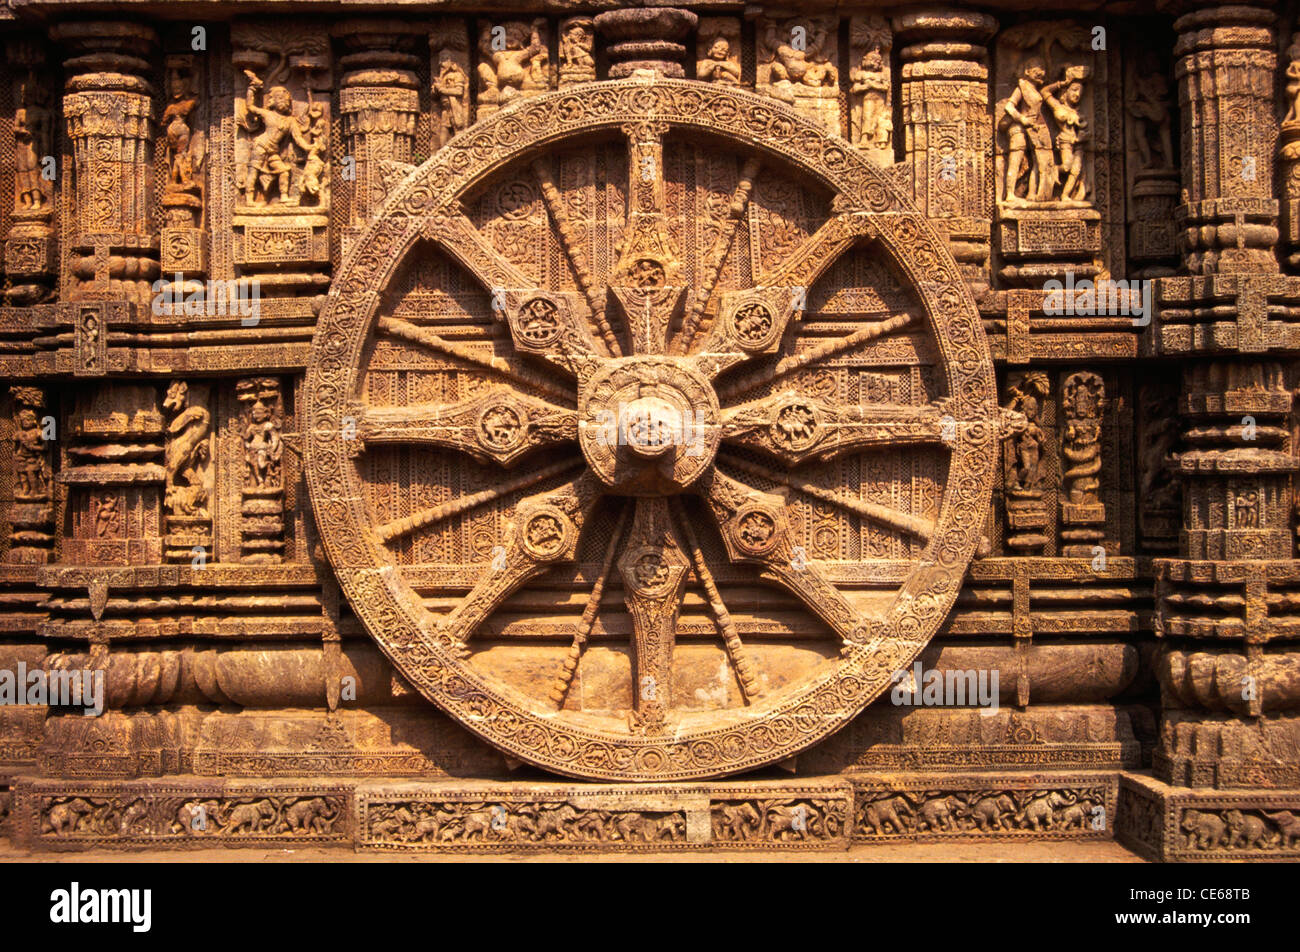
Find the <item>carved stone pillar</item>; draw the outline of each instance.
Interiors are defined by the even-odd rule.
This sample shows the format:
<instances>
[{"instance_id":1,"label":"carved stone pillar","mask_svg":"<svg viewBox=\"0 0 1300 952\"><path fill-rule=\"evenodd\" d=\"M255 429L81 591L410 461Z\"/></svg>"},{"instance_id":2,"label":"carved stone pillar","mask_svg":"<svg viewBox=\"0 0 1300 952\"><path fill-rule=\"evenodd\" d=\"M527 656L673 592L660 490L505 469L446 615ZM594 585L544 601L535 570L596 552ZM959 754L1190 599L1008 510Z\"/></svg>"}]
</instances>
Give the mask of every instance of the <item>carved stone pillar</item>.
<instances>
[{"instance_id":1,"label":"carved stone pillar","mask_svg":"<svg viewBox=\"0 0 1300 952\"><path fill-rule=\"evenodd\" d=\"M1185 267L1195 275L1222 272L1274 273L1278 270L1272 247L1278 239L1278 204L1273 195L1273 160L1277 135L1274 111L1276 64L1273 33L1274 13L1254 5L1213 6L1185 14L1174 23L1178 35L1175 70L1182 113L1182 179L1185 198L1178 210Z\"/></svg>"},{"instance_id":2,"label":"carved stone pillar","mask_svg":"<svg viewBox=\"0 0 1300 952\"><path fill-rule=\"evenodd\" d=\"M146 78L159 37L151 27L123 22L71 22L54 25L50 35L71 54L64 62L66 77L63 110L72 147L74 184L69 205L70 299L83 301L128 300L147 305L152 295L152 283L158 275L158 238L153 211L154 177L152 131L154 89Z\"/></svg>"},{"instance_id":3,"label":"carved stone pillar","mask_svg":"<svg viewBox=\"0 0 1300 952\"><path fill-rule=\"evenodd\" d=\"M607 43L605 53L610 63L609 79L627 78L639 70L649 70L658 75L670 78L684 77L683 61L687 51L683 41L698 22L697 14L682 9L663 7L647 7L638 9L613 10L594 17L594 26Z\"/></svg>"},{"instance_id":4,"label":"carved stone pillar","mask_svg":"<svg viewBox=\"0 0 1300 952\"><path fill-rule=\"evenodd\" d=\"M337 64L343 72L339 103L343 123L344 165L352 177L352 199L344 232L344 250L385 198L385 162L411 164L417 123L420 112L417 73L419 59L414 52L417 37L425 33L420 25L398 21L350 20L337 23L332 31L347 50Z\"/></svg>"},{"instance_id":5,"label":"carved stone pillar","mask_svg":"<svg viewBox=\"0 0 1300 952\"><path fill-rule=\"evenodd\" d=\"M950 249L970 284L987 287L992 183L992 138L989 120L988 54L985 44L998 26L991 16L965 11L937 11L896 16L892 23L900 44L902 65L901 99L905 161L911 165L914 201L931 220L942 220L947 227Z\"/></svg>"},{"instance_id":6,"label":"carved stone pillar","mask_svg":"<svg viewBox=\"0 0 1300 952\"><path fill-rule=\"evenodd\" d=\"M54 113L50 85L41 74L49 69L44 44L35 38L17 37L6 42L7 57L16 75L14 82L14 165L13 224L5 240L4 267L13 284L5 293L6 303L19 306L37 303L51 295L55 279L54 188L56 173L54 150Z\"/></svg>"}]
</instances>

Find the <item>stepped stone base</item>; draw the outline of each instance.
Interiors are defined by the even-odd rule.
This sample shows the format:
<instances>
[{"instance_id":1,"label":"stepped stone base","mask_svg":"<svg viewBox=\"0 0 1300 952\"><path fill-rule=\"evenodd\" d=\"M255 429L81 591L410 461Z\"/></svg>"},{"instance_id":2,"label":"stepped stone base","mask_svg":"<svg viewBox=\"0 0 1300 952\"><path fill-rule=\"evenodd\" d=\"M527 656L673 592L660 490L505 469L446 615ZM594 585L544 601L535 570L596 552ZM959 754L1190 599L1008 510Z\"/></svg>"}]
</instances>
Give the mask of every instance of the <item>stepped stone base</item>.
<instances>
[{"instance_id":1,"label":"stepped stone base","mask_svg":"<svg viewBox=\"0 0 1300 952\"><path fill-rule=\"evenodd\" d=\"M1300 790L1213 790L1172 787L1145 774L1124 773L1120 780L1117 838L1127 847L1152 860L1182 862L1240 860L1300 861Z\"/></svg>"}]
</instances>

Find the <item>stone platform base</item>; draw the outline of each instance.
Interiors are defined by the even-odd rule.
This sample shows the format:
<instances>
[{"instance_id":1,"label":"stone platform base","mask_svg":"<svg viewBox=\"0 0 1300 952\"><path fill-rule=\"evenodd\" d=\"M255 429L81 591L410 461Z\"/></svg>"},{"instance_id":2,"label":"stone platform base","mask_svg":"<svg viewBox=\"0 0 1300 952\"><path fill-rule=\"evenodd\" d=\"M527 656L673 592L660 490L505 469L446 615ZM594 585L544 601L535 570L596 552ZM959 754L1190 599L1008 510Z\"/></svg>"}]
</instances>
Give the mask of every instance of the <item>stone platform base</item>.
<instances>
[{"instance_id":1,"label":"stone platform base","mask_svg":"<svg viewBox=\"0 0 1300 952\"><path fill-rule=\"evenodd\" d=\"M611 785L485 781L364 781L222 780L218 778L181 777L134 781L78 782L21 779L14 786L10 832L16 844L38 852L102 848L207 849L219 846L336 846L368 851L514 852L559 850L648 851L710 849L844 850L849 847L853 812L853 786L839 778L653 785Z\"/></svg>"},{"instance_id":2,"label":"stone platform base","mask_svg":"<svg viewBox=\"0 0 1300 952\"><path fill-rule=\"evenodd\" d=\"M1120 780L1117 837L1122 843L1148 859L1183 862L1239 860L1264 861L1300 860L1300 790L1222 790L1173 787L1144 774L1124 773Z\"/></svg>"},{"instance_id":3,"label":"stone platform base","mask_svg":"<svg viewBox=\"0 0 1300 952\"><path fill-rule=\"evenodd\" d=\"M15 780L7 829L16 846L35 852L97 850L205 850L246 847L338 849L377 854L447 853L654 852L715 850L842 851L859 842L905 847L909 844L1118 840L1148 859L1171 861L1242 859L1300 859L1300 791L1216 791L1169 787L1143 773L1084 772L858 773L821 777L649 785L627 785L487 780L362 780L224 779L189 776L124 781Z\"/></svg>"}]
</instances>

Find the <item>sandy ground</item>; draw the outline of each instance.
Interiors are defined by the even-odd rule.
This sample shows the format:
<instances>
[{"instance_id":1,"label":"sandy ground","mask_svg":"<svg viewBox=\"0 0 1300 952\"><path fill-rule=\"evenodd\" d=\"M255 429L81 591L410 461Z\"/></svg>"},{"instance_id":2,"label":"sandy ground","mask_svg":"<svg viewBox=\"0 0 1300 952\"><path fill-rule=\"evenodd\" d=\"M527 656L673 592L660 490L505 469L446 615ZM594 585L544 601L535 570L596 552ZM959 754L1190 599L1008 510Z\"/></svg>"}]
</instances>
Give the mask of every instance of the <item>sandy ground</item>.
<instances>
[{"instance_id":1,"label":"sandy ground","mask_svg":"<svg viewBox=\"0 0 1300 952\"><path fill-rule=\"evenodd\" d=\"M356 862L360 863L519 862L708 862L925 863L1143 863L1143 859L1115 841L1072 842L1002 842L859 845L845 852L748 852L740 851L660 853L654 854L537 852L506 854L360 854L338 849L245 849L159 850L128 852L101 850L63 854L33 853L15 848L7 839L0 839L0 863L31 862L110 863L135 862L230 863Z\"/></svg>"}]
</instances>

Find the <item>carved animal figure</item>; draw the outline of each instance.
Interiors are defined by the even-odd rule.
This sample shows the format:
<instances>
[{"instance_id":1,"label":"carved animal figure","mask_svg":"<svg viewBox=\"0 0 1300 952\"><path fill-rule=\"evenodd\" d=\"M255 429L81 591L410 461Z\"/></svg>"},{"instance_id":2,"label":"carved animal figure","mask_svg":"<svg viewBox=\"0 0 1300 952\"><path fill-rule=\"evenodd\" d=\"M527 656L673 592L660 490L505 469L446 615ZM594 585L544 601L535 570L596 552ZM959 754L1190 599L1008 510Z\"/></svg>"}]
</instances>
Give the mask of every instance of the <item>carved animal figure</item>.
<instances>
[{"instance_id":1,"label":"carved animal figure","mask_svg":"<svg viewBox=\"0 0 1300 952\"><path fill-rule=\"evenodd\" d=\"M1211 813L1189 809L1185 811L1180 828L1187 834L1186 847L1204 850L1216 849L1223 845L1227 827L1223 819Z\"/></svg>"},{"instance_id":2,"label":"carved animal figure","mask_svg":"<svg viewBox=\"0 0 1300 952\"><path fill-rule=\"evenodd\" d=\"M915 814L910 805L901 796L893 796L888 798L867 804L863 815L865 824L875 833L883 835L888 832L899 833L905 832L904 824L899 815L914 819Z\"/></svg>"},{"instance_id":3,"label":"carved animal figure","mask_svg":"<svg viewBox=\"0 0 1300 952\"><path fill-rule=\"evenodd\" d=\"M1091 800L1084 800L1077 803L1072 804L1064 809L1058 818L1058 823L1062 829L1071 829L1077 827L1081 829L1086 829L1091 819L1094 806Z\"/></svg>"},{"instance_id":4,"label":"carved animal figure","mask_svg":"<svg viewBox=\"0 0 1300 952\"><path fill-rule=\"evenodd\" d=\"M925 800L918 808L918 827L923 826L931 831L942 831L955 829L950 810L957 806L956 798L949 796L936 796Z\"/></svg>"},{"instance_id":5,"label":"carved animal figure","mask_svg":"<svg viewBox=\"0 0 1300 952\"><path fill-rule=\"evenodd\" d=\"M735 804L724 804L719 807L714 817L714 837L721 840L736 841L748 840L758 833L761 827L761 817L752 804L747 802Z\"/></svg>"},{"instance_id":6,"label":"carved animal figure","mask_svg":"<svg viewBox=\"0 0 1300 952\"><path fill-rule=\"evenodd\" d=\"M1260 818L1234 809L1225 814L1229 835L1227 844L1229 848L1265 848L1271 845L1272 838L1267 824Z\"/></svg>"},{"instance_id":7,"label":"carved animal figure","mask_svg":"<svg viewBox=\"0 0 1300 952\"><path fill-rule=\"evenodd\" d=\"M805 839L810 832L815 833L820 825L820 816L815 809L805 804L780 804L769 807L767 814L769 832L773 839L783 841Z\"/></svg>"},{"instance_id":8,"label":"carved animal figure","mask_svg":"<svg viewBox=\"0 0 1300 952\"><path fill-rule=\"evenodd\" d=\"M205 832L217 826L220 803L215 800L189 802L182 805L177 812L176 820L172 825L172 831L188 834Z\"/></svg>"},{"instance_id":9,"label":"carved animal figure","mask_svg":"<svg viewBox=\"0 0 1300 952\"><path fill-rule=\"evenodd\" d=\"M549 807L540 813L537 820L537 839L544 840L553 837L559 840L570 839L572 834L571 826L579 817L578 811L568 804L563 804L557 807Z\"/></svg>"},{"instance_id":10,"label":"carved animal figure","mask_svg":"<svg viewBox=\"0 0 1300 952\"><path fill-rule=\"evenodd\" d=\"M397 833L404 827L415 822L415 816L407 807L402 806L392 811L391 815L376 817L371 824L372 835L379 837L389 836Z\"/></svg>"},{"instance_id":11,"label":"carved animal figure","mask_svg":"<svg viewBox=\"0 0 1300 952\"><path fill-rule=\"evenodd\" d=\"M51 807L46 817L46 821L50 831L57 835L64 835L74 832L78 824L84 816L92 811L92 804L81 798L74 798L66 802L58 803Z\"/></svg>"},{"instance_id":12,"label":"carved animal figure","mask_svg":"<svg viewBox=\"0 0 1300 952\"><path fill-rule=\"evenodd\" d=\"M131 802L123 812L119 822L119 832L123 835L129 834L134 823L146 815L148 809L146 801L141 798Z\"/></svg>"},{"instance_id":13,"label":"carved animal figure","mask_svg":"<svg viewBox=\"0 0 1300 952\"><path fill-rule=\"evenodd\" d=\"M1282 848L1289 849L1300 843L1300 819L1291 811L1281 811L1273 813L1265 813L1266 817L1276 825L1280 834Z\"/></svg>"},{"instance_id":14,"label":"carved animal figure","mask_svg":"<svg viewBox=\"0 0 1300 952\"><path fill-rule=\"evenodd\" d=\"M227 819L226 829L230 834L253 833L260 832L269 825L267 821L274 819L276 815L276 809L269 800L263 799L253 803L245 804L240 804L231 809Z\"/></svg>"},{"instance_id":15,"label":"carved animal figure","mask_svg":"<svg viewBox=\"0 0 1300 952\"><path fill-rule=\"evenodd\" d=\"M296 801L285 810L283 824L290 833L327 833L337 815L337 809L333 808L320 796L308 799Z\"/></svg>"},{"instance_id":16,"label":"carved animal figure","mask_svg":"<svg viewBox=\"0 0 1300 952\"><path fill-rule=\"evenodd\" d=\"M980 831L1005 829L1010 827L1016 812L1015 803L1008 794L993 794L979 799L971 807L971 815Z\"/></svg>"},{"instance_id":17,"label":"carved animal figure","mask_svg":"<svg viewBox=\"0 0 1300 952\"><path fill-rule=\"evenodd\" d=\"M1057 819L1055 809L1069 806L1075 802L1074 798L1053 791L1048 793L1035 795L1026 805L1022 813L1017 815L1022 827L1028 826L1035 831L1045 828L1051 828Z\"/></svg>"}]
</instances>

